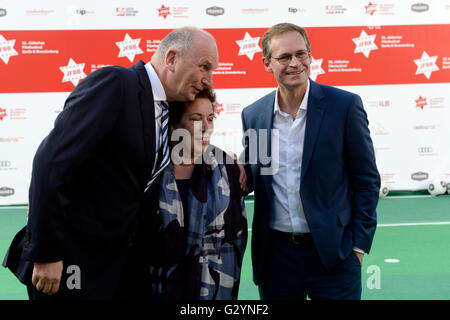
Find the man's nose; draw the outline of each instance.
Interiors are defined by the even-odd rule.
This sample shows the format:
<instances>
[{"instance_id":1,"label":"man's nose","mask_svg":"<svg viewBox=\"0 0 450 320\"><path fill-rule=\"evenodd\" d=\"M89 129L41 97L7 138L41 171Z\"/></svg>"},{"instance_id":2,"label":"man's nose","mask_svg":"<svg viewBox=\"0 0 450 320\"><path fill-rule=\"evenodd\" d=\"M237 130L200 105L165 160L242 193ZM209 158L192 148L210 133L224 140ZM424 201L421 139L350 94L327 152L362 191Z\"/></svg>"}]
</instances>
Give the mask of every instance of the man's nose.
<instances>
[{"instance_id":1,"label":"man's nose","mask_svg":"<svg viewBox=\"0 0 450 320\"><path fill-rule=\"evenodd\" d=\"M294 55L290 57L292 58L291 59L289 63L289 66L297 66L302 62Z\"/></svg>"},{"instance_id":2,"label":"man's nose","mask_svg":"<svg viewBox=\"0 0 450 320\"><path fill-rule=\"evenodd\" d=\"M213 81L212 76L213 78L212 71L209 71L202 79L202 83L205 87L210 88L214 87L213 86Z\"/></svg>"}]
</instances>

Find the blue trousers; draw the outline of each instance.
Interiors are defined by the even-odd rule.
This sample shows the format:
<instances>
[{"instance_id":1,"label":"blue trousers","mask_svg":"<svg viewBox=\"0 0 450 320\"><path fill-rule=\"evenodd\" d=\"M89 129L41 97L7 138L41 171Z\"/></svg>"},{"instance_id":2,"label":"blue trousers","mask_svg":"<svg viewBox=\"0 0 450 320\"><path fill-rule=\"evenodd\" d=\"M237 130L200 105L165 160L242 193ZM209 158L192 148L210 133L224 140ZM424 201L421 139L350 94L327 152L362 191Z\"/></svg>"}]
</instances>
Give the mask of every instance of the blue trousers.
<instances>
[{"instance_id":1,"label":"blue trousers","mask_svg":"<svg viewBox=\"0 0 450 320\"><path fill-rule=\"evenodd\" d=\"M344 260L330 270L325 269L313 244L308 246L299 246L286 239L279 238L269 235L271 238L269 242L269 249L262 281L259 286L259 292L262 300L305 300L307 296L312 300L316 299L351 300L361 300L361 265L358 258L354 252L353 252Z\"/></svg>"}]
</instances>

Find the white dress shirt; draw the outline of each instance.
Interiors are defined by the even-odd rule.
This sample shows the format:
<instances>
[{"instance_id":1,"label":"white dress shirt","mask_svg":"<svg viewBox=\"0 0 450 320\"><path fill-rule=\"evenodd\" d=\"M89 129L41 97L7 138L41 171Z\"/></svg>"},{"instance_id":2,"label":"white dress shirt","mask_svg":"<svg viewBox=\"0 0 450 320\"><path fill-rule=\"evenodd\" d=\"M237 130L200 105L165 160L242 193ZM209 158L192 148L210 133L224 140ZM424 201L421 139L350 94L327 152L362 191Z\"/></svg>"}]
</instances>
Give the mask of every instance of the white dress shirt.
<instances>
[{"instance_id":1,"label":"white dress shirt","mask_svg":"<svg viewBox=\"0 0 450 320\"><path fill-rule=\"evenodd\" d=\"M272 130L271 139L271 146L273 167L279 167L277 173L273 175L272 185L274 196L271 219L269 224L272 229L285 232L296 232L307 233L311 231L306 220L300 196L300 189L301 169L305 134L307 109L310 86L309 80L308 85L303 99L300 105L295 119L290 115L280 110L278 99L279 90L277 90L274 107L273 129L278 129L278 132ZM278 141L278 157L274 156L277 148L274 144ZM354 251L364 253L364 251L356 247L352 247Z\"/></svg>"},{"instance_id":2,"label":"white dress shirt","mask_svg":"<svg viewBox=\"0 0 450 320\"><path fill-rule=\"evenodd\" d=\"M160 120L162 113L162 107L157 103L163 101L167 103L166 99L166 95L162 84L158 77L156 72L149 61L145 66L149 79L151 84L154 102L155 122L156 136L155 134L156 144L156 152L158 152L160 145L160 135L161 125Z\"/></svg>"},{"instance_id":3,"label":"white dress shirt","mask_svg":"<svg viewBox=\"0 0 450 320\"><path fill-rule=\"evenodd\" d=\"M279 89L275 98L273 125L273 129L278 129L278 132L272 131L271 139L272 159L274 167L278 167L277 173L273 175L272 187L274 192L274 198L270 223L270 228L285 232L310 232L305 216L300 196L300 188L301 168L305 133L307 108L310 85L308 80L308 85L303 99L300 105L295 119L290 115L280 110L278 102ZM274 156L277 140L278 142L278 157Z\"/></svg>"}]
</instances>

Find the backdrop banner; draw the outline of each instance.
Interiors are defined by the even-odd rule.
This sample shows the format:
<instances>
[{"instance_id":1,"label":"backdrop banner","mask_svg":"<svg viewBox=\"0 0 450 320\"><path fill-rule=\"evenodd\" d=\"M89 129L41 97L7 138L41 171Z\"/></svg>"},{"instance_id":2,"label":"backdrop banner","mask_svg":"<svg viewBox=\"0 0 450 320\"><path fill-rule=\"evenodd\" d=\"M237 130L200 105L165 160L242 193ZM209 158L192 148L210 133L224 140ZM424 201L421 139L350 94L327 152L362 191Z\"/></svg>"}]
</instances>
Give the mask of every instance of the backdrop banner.
<instances>
[{"instance_id":1,"label":"backdrop banner","mask_svg":"<svg viewBox=\"0 0 450 320\"><path fill-rule=\"evenodd\" d=\"M450 0L432 1L367 1L361 0L316 2L280 0L275 4L271 1L216 1L212 4L199 1L178 1L149 2L125 0L121 2L73 1L69 5L62 1L6 1L0 1L0 205L24 204L28 202L28 191L34 154L39 144L51 130L55 119L64 106L64 101L77 84L92 72L108 65L130 66L140 60L148 62L162 38L174 28L191 25L206 29L216 38L219 50L219 66L214 72L214 84L217 94L217 116L212 143L237 154L242 151L241 112L243 108L276 88L275 79L263 68L261 40L266 30L275 23L290 22L303 26L308 32L312 52L311 79L320 83L339 87L361 95L367 115L381 177L390 190L425 190L432 179L439 178L450 181L450 149L447 144L450 133L450 13Z\"/></svg>"}]
</instances>

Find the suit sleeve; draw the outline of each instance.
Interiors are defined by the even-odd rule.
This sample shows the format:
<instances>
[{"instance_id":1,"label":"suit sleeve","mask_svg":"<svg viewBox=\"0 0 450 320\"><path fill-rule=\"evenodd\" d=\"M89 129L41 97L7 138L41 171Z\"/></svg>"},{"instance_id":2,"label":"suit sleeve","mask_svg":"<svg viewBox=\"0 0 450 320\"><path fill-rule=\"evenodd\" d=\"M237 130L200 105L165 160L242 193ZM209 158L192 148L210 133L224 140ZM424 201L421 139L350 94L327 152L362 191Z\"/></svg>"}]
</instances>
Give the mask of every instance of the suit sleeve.
<instances>
[{"instance_id":1,"label":"suit sleeve","mask_svg":"<svg viewBox=\"0 0 450 320\"><path fill-rule=\"evenodd\" d=\"M243 139L242 141L244 149L241 154L239 158L240 162L244 164L244 167L247 178L247 187L250 193L254 191L253 172L252 174L251 166L249 162L250 161L249 148L249 139L247 135L246 134L247 130L247 126L245 122L245 118L244 113L243 111L241 114L242 125L243 135Z\"/></svg>"},{"instance_id":2,"label":"suit sleeve","mask_svg":"<svg viewBox=\"0 0 450 320\"><path fill-rule=\"evenodd\" d=\"M57 118L53 129L40 145L33 160L32 176L29 193L30 208L28 226L30 237L25 253L25 259L35 262L51 262L63 260L65 228L64 221L64 209L71 204L70 188L75 178L82 175L82 169L88 160L91 154L112 129L117 119L122 102L122 89L121 79L118 74L118 69L108 67L96 71L81 82L74 90L67 99L63 110Z\"/></svg>"},{"instance_id":3,"label":"suit sleeve","mask_svg":"<svg viewBox=\"0 0 450 320\"><path fill-rule=\"evenodd\" d=\"M366 112L364 111L362 102L359 96L356 96L348 113L346 124L345 151L347 167L349 174L350 185L352 196L352 214L351 223L353 234L353 245L367 253L369 253L373 238L375 233L377 221L376 212L376 208L379 196L380 178L376 165L373 146L368 127L368 121Z\"/></svg>"}]
</instances>

